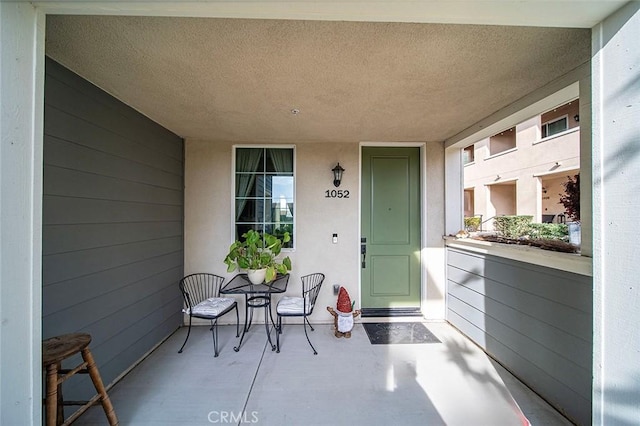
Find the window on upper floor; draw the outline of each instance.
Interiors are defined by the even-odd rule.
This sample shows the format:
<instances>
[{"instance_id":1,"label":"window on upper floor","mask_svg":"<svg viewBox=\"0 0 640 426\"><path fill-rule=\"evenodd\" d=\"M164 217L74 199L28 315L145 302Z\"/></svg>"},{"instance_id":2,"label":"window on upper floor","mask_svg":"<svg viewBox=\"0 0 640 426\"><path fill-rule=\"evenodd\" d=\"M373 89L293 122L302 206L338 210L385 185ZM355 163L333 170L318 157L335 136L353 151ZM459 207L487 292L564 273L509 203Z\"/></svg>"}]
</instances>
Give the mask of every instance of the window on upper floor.
<instances>
[{"instance_id":1,"label":"window on upper floor","mask_svg":"<svg viewBox=\"0 0 640 426\"><path fill-rule=\"evenodd\" d=\"M462 153L463 155L463 164L468 164L474 162L474 145L471 145L465 148L464 148Z\"/></svg>"},{"instance_id":2,"label":"window on upper floor","mask_svg":"<svg viewBox=\"0 0 640 426\"><path fill-rule=\"evenodd\" d=\"M546 112L540 115L541 127L541 138L544 139L566 131L573 128L579 127L579 99L575 99Z\"/></svg>"},{"instance_id":3,"label":"window on upper floor","mask_svg":"<svg viewBox=\"0 0 640 426\"><path fill-rule=\"evenodd\" d=\"M550 136L566 131L568 128L568 116L564 114L564 116L542 124L541 127L541 136L543 139Z\"/></svg>"},{"instance_id":4,"label":"window on upper floor","mask_svg":"<svg viewBox=\"0 0 640 426\"><path fill-rule=\"evenodd\" d=\"M235 224L235 238L238 239L250 229L275 235L280 237L286 232L290 232L291 240L284 247L294 248L295 187L294 164L294 148L266 147L235 147Z\"/></svg>"}]
</instances>

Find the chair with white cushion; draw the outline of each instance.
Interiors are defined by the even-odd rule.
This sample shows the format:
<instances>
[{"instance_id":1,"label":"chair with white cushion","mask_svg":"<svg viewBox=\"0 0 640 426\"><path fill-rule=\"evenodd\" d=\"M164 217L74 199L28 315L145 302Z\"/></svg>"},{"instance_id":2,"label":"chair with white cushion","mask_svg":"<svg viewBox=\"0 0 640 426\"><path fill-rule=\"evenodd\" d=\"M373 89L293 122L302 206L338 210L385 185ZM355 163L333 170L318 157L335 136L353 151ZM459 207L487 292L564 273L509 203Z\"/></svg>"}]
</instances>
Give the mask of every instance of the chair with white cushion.
<instances>
[{"instance_id":1,"label":"chair with white cushion","mask_svg":"<svg viewBox=\"0 0 640 426\"><path fill-rule=\"evenodd\" d=\"M325 277L323 273L315 273L301 277L302 283L302 297L297 297L285 296L277 303L277 313L278 317L277 324L277 353L281 352L279 342L282 331L282 317L303 317L303 324L306 338L316 356L317 352L311 342L307 333L307 323L312 331L314 330L307 318L312 314L320 289Z\"/></svg>"},{"instance_id":2,"label":"chair with white cushion","mask_svg":"<svg viewBox=\"0 0 640 426\"><path fill-rule=\"evenodd\" d=\"M225 297L220 297L219 292L225 278L213 274L205 273L197 273L186 276L181 280L179 285L186 307L183 312L189 315L189 326L186 338L182 346L178 352L182 353L189 337L192 323L192 318L210 319L214 346L214 356L218 357L218 343L217 322L219 318L235 309L236 313L236 324L237 332L236 337L239 337L239 317L236 299Z\"/></svg>"}]
</instances>

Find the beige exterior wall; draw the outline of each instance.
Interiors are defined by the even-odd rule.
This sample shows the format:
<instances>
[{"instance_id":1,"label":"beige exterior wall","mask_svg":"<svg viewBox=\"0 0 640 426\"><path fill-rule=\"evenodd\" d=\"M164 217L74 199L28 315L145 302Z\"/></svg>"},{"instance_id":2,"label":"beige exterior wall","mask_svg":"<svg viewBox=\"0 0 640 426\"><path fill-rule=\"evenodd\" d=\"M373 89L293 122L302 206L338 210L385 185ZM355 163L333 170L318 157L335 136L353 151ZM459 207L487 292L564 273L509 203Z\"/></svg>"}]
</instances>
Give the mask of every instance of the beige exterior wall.
<instances>
[{"instance_id":1,"label":"beige exterior wall","mask_svg":"<svg viewBox=\"0 0 640 426\"><path fill-rule=\"evenodd\" d=\"M482 215L485 221L496 215L506 214L533 215L535 222L542 222L543 215L554 214L554 222L558 220L556 215L564 213L564 208L559 202L560 195L564 190L561 185L568 176L572 176L578 172L580 167L580 129L572 116L569 117L569 129L563 133L541 140L541 116L537 116L516 125L516 148L490 156L490 137L474 143L474 161L464 166L464 189L474 189L474 215ZM574 101L573 106L562 113L577 114L577 106ZM484 230L492 230L492 221L490 220L483 225ZM516 186L514 196L508 189L503 184ZM516 209L507 208L512 204Z\"/></svg>"},{"instance_id":2,"label":"beige exterior wall","mask_svg":"<svg viewBox=\"0 0 640 426\"><path fill-rule=\"evenodd\" d=\"M360 307L360 195L359 197L360 143L337 143L303 143L295 145L296 176L295 250L289 253L293 266L287 294L294 295L300 293L300 276L314 272L323 272L326 276L312 319L318 322L331 322L332 318L325 308L337 304L331 288L335 283L345 287L356 302L356 308ZM232 156L234 143L188 140L185 144L185 273L210 272L231 278L235 273L228 274L222 261L232 240ZM444 319L444 252L442 236L444 232L444 183L442 179L444 164L444 149L442 143L432 143L422 149L427 162L423 166L423 201L429 193L429 203L423 202L423 294L422 309L428 319ZM331 170L339 160L345 171L340 189L349 190L350 198L325 198L325 190L334 189ZM338 244L331 243L333 233L338 233Z\"/></svg>"},{"instance_id":3,"label":"beige exterior wall","mask_svg":"<svg viewBox=\"0 0 640 426\"><path fill-rule=\"evenodd\" d=\"M488 212L491 216L510 215L516 214L516 182L510 182L506 184L501 184L489 185L487 189L489 194L489 201Z\"/></svg>"}]
</instances>

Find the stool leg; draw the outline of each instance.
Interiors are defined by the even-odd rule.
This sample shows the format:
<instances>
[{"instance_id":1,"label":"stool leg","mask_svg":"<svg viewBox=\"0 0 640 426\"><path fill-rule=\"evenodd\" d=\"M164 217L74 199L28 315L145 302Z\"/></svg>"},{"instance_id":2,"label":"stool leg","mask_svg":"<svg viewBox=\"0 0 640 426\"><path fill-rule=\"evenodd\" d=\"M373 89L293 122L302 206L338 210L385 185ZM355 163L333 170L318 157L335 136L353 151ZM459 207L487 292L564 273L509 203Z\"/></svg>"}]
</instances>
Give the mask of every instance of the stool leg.
<instances>
[{"instance_id":1,"label":"stool leg","mask_svg":"<svg viewBox=\"0 0 640 426\"><path fill-rule=\"evenodd\" d=\"M96 390L101 397L101 402L110 426L115 426L119 424L116 414L104 386L96 364L88 347L82 350L82 358L87 364L87 369Z\"/></svg>"},{"instance_id":2,"label":"stool leg","mask_svg":"<svg viewBox=\"0 0 640 426\"><path fill-rule=\"evenodd\" d=\"M57 413L58 399L57 395L58 385L58 367L56 363L53 363L46 366L46 397L45 401L46 413L46 426L56 426L57 420Z\"/></svg>"},{"instance_id":3,"label":"stool leg","mask_svg":"<svg viewBox=\"0 0 640 426\"><path fill-rule=\"evenodd\" d=\"M64 414L64 404L62 388L62 382L59 381L57 388L57 425L62 425L65 419ZM59 372L62 367L60 363L57 363L57 371Z\"/></svg>"}]
</instances>

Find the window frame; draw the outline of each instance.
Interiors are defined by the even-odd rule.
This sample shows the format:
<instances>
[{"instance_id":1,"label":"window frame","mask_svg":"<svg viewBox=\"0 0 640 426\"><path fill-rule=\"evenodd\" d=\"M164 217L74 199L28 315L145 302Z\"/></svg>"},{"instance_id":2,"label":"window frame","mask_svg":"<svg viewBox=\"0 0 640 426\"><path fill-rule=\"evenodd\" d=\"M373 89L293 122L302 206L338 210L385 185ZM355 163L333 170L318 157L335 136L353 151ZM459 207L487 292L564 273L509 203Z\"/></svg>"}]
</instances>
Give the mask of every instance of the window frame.
<instances>
[{"instance_id":1,"label":"window frame","mask_svg":"<svg viewBox=\"0 0 640 426\"><path fill-rule=\"evenodd\" d=\"M541 124L540 129L540 135L542 140L553 137L557 135L561 134L570 130L569 123L569 117L567 113L563 115L559 116L554 119ZM564 129L560 131L556 132L552 134L548 134L548 129L550 124L555 123L562 120L565 120L566 125ZM544 132L545 126L547 129L547 134L544 136Z\"/></svg>"},{"instance_id":2,"label":"window frame","mask_svg":"<svg viewBox=\"0 0 640 426\"><path fill-rule=\"evenodd\" d=\"M463 156L463 164L464 166L469 165L475 163L475 143L464 148L463 149L462 158ZM470 154L470 159L469 161L465 161L465 152L469 152Z\"/></svg>"},{"instance_id":3,"label":"window frame","mask_svg":"<svg viewBox=\"0 0 640 426\"><path fill-rule=\"evenodd\" d=\"M293 219L292 223L293 229L291 236L292 243L291 247L283 247L282 252L289 252L295 251L297 240L296 236L297 232L297 224L296 201L297 197L296 190L297 160L296 156L297 152L295 145L287 144L238 144L232 146L231 175L231 181L230 232L230 242L236 241L236 229L238 222L236 219L236 204L237 200L236 189L236 178L237 172L236 168L237 162L237 153L238 149L260 149L264 150L264 154L269 149L288 149L292 150L293 162L293 170L292 174L293 182L293 194L292 209ZM264 225L271 222L266 222L263 216L261 224ZM256 174L262 173L266 176L268 172L264 171Z\"/></svg>"},{"instance_id":4,"label":"window frame","mask_svg":"<svg viewBox=\"0 0 640 426\"><path fill-rule=\"evenodd\" d=\"M445 141L445 235L455 235L464 225L463 189L464 185L464 168L462 164L462 148L486 138L503 128L515 125L541 115L545 112L575 99L580 99L580 122L589 123L592 111L588 108L591 98L588 84L580 84L584 81L589 81L590 68L587 64L580 67L562 82L547 86L529 94L523 99L485 118L472 126L477 131L465 131ZM578 273L590 276L593 251L593 225L590 213L593 204L591 186L584 184L592 179L590 157L592 141L590 132L584 132L584 126L580 132L580 156L579 166L582 179L580 188L585 190L581 195L581 210L587 213L582 217L581 248L579 255L540 250L524 250L515 246L476 241L469 239L455 240L451 237L445 237L447 246L464 245L483 253Z\"/></svg>"}]
</instances>

